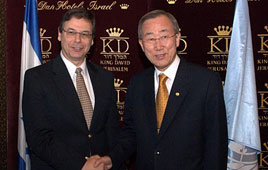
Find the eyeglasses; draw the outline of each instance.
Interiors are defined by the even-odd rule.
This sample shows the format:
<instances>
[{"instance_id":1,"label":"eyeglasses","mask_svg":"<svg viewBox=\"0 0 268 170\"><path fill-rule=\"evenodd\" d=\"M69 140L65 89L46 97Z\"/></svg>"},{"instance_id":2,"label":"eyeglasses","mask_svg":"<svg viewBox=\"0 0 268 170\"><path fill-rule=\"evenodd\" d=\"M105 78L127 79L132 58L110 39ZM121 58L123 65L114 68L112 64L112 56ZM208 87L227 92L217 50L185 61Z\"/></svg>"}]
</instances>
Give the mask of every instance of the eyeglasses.
<instances>
[{"instance_id":1,"label":"eyeglasses","mask_svg":"<svg viewBox=\"0 0 268 170\"><path fill-rule=\"evenodd\" d=\"M174 37L176 34L169 36L168 35L162 36L158 38L149 38L142 40L149 44L155 44L158 39L161 43L166 43L169 39L170 38Z\"/></svg>"},{"instance_id":2,"label":"eyeglasses","mask_svg":"<svg viewBox=\"0 0 268 170\"><path fill-rule=\"evenodd\" d=\"M86 31L81 32L77 32L73 30L64 30L63 28L63 30L66 34L68 37L72 38L76 37L77 34L79 34L82 39L87 39L92 38L92 34Z\"/></svg>"}]
</instances>

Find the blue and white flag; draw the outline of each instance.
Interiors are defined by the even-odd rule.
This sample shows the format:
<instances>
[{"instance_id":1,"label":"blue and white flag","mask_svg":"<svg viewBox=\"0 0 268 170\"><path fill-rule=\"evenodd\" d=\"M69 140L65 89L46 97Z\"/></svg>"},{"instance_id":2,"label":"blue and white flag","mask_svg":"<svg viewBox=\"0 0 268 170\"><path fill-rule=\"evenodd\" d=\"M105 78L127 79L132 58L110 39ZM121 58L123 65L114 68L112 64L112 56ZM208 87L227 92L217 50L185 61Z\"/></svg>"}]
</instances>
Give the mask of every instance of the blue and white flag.
<instances>
[{"instance_id":1,"label":"blue and white flag","mask_svg":"<svg viewBox=\"0 0 268 170\"><path fill-rule=\"evenodd\" d=\"M21 63L20 86L19 110L18 131L18 154L19 152L18 169L21 170L30 170L30 160L26 141L22 113L22 95L24 76L25 71L30 68L41 64L42 62L40 43L40 34L38 22L37 7L36 0L26 0L24 20L23 27L22 48L21 55Z\"/></svg>"},{"instance_id":2,"label":"blue and white flag","mask_svg":"<svg viewBox=\"0 0 268 170\"><path fill-rule=\"evenodd\" d=\"M258 170L258 160L257 155L261 150L258 115L258 111L255 76L253 52L251 32L249 13L248 4L248 0L236 0L236 5L229 51L226 77L225 81L224 94L227 115L228 127L228 136L229 140L228 151L228 170Z\"/></svg>"}]
</instances>

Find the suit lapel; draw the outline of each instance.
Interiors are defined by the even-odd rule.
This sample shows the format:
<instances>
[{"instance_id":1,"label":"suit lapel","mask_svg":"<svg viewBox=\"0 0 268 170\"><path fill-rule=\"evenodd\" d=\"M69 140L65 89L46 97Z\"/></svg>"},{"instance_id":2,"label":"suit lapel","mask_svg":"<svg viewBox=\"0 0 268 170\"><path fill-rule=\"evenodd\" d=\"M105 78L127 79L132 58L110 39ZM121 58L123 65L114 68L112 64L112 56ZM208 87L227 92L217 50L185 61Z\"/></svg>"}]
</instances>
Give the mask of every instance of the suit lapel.
<instances>
[{"instance_id":1,"label":"suit lapel","mask_svg":"<svg viewBox=\"0 0 268 170\"><path fill-rule=\"evenodd\" d=\"M66 111L66 115L67 113L73 117L73 120L77 120L79 121L78 123L82 125L83 124L84 124L86 128L86 124L81 106L74 86L70 76L66 67L64 63L61 58L62 57L58 57L54 59L53 68L54 75L53 78L56 85L62 95L60 98L61 102L64 104L63 107Z\"/></svg>"},{"instance_id":2,"label":"suit lapel","mask_svg":"<svg viewBox=\"0 0 268 170\"><path fill-rule=\"evenodd\" d=\"M147 78L144 81L144 90L146 90L142 93L146 94L143 102L144 102L144 106L146 110L145 109L144 115L145 113L144 117L146 118L147 123L146 123L151 131L151 134L156 137L157 135L156 115L155 100L155 96L154 79L154 69L153 67L149 70L148 75L144 76Z\"/></svg>"},{"instance_id":3,"label":"suit lapel","mask_svg":"<svg viewBox=\"0 0 268 170\"><path fill-rule=\"evenodd\" d=\"M165 113L164 118L162 122L159 138L161 138L165 132L168 128L174 118L175 115L180 113L178 113L178 112L184 100L188 93L187 78L188 80L187 73L187 64L185 60L183 59L182 58L178 68L175 79L173 83L171 91L169 97Z\"/></svg>"},{"instance_id":4,"label":"suit lapel","mask_svg":"<svg viewBox=\"0 0 268 170\"><path fill-rule=\"evenodd\" d=\"M94 129L95 125L96 127L98 123L96 122L97 118L99 115L98 113L100 108L101 106L102 108L103 104L101 104L101 101L100 96L102 96L101 91L102 93L101 87L102 87L100 83L102 82L98 79L97 73L98 75L98 70L94 67L87 61L86 60L87 66L87 67L91 81L92 86L94 93L95 99L95 103L94 107L93 116L91 121L90 130Z\"/></svg>"}]
</instances>

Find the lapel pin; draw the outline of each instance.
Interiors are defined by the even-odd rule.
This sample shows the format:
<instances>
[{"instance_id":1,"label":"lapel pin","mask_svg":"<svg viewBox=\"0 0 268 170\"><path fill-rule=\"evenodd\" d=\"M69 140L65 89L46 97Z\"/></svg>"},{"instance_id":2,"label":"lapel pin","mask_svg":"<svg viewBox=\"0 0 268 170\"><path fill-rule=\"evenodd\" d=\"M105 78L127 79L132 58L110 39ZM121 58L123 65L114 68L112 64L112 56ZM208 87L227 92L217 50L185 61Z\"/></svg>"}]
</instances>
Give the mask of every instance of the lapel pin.
<instances>
[{"instance_id":1,"label":"lapel pin","mask_svg":"<svg viewBox=\"0 0 268 170\"><path fill-rule=\"evenodd\" d=\"M176 92L175 95L178 96L181 94L178 92Z\"/></svg>"}]
</instances>

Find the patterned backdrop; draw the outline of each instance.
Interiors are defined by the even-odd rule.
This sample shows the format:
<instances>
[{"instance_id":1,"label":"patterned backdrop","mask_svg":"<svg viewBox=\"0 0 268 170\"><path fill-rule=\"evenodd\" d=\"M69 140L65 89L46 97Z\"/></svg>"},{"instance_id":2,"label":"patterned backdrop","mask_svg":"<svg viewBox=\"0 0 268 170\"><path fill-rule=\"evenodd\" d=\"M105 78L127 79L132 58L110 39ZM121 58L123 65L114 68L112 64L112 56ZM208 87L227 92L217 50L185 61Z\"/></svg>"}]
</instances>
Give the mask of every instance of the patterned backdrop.
<instances>
[{"instance_id":1,"label":"patterned backdrop","mask_svg":"<svg viewBox=\"0 0 268 170\"><path fill-rule=\"evenodd\" d=\"M60 45L57 39L57 29L61 16L67 9L79 7L85 7L92 11L96 16L96 34L95 43L88 56L90 60L113 72L115 76L115 86L117 94L117 105L120 114L123 115L125 95L130 77L146 68L150 65L139 46L137 36L137 27L139 18L147 12L154 9L163 9L171 13L177 18L182 30L182 38L178 53L186 59L204 66L212 70L219 72L224 83L231 33L235 4L235 0L137 0L133 1L129 0L63 0L59 1L51 0L38 0L38 10L41 36L42 56L44 63L59 55ZM6 2L7 32L6 60L7 88L8 142L8 169L16 169L17 151L17 125L20 61L22 25L24 10L24 0L9 0ZM259 161L260 169L268 169L268 163L268 75L268 0L248 0L249 4L250 12L257 86L258 95L259 115L262 145L262 151ZM3 61L1 57L1 68ZM1 95L3 91L1 88ZM3 121L2 116L0 120Z\"/></svg>"},{"instance_id":2,"label":"patterned backdrop","mask_svg":"<svg viewBox=\"0 0 268 170\"><path fill-rule=\"evenodd\" d=\"M3 1L0 1L0 169L7 169L7 127L6 100L6 63L5 56L6 58L5 51L5 4L5 0L1 0Z\"/></svg>"}]
</instances>

